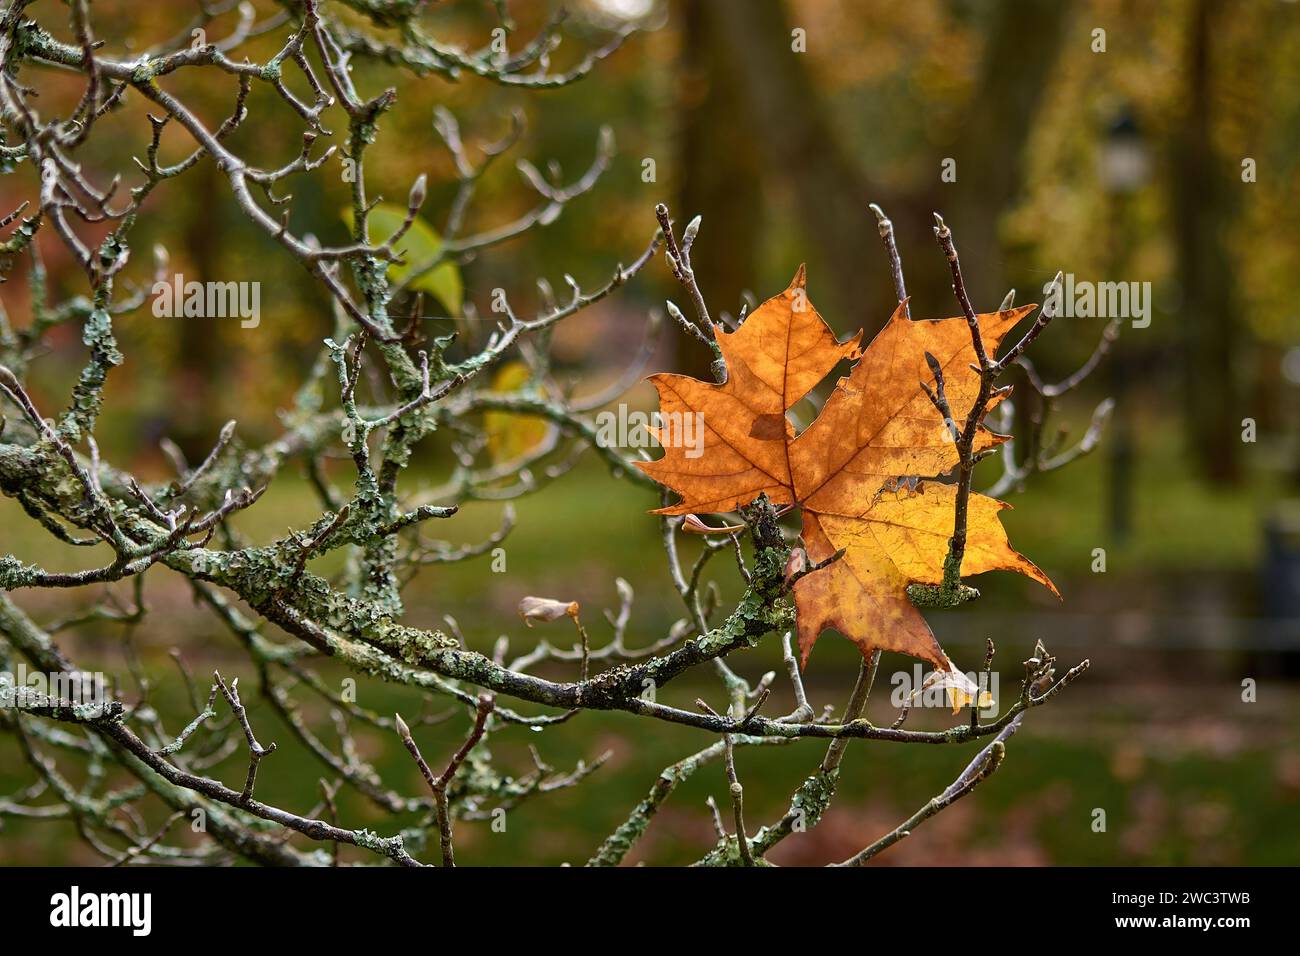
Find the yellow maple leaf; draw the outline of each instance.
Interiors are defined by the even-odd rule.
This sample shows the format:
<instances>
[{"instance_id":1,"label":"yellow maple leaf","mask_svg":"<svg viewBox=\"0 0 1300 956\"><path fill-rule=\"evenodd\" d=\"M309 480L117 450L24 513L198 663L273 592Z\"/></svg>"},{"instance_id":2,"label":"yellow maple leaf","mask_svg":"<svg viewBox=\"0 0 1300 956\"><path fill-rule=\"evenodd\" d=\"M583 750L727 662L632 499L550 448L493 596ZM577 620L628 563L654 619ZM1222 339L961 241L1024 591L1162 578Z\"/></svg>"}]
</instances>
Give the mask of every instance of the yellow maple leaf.
<instances>
[{"instance_id":1,"label":"yellow maple leaf","mask_svg":"<svg viewBox=\"0 0 1300 956\"><path fill-rule=\"evenodd\" d=\"M487 436L487 448L492 461L499 464L520 458L545 441L553 425L541 416L523 415L508 411L490 411L484 412L484 430ZM528 365L519 361L504 363L492 378L491 391L504 394L516 391L529 382L533 374Z\"/></svg>"}]
</instances>

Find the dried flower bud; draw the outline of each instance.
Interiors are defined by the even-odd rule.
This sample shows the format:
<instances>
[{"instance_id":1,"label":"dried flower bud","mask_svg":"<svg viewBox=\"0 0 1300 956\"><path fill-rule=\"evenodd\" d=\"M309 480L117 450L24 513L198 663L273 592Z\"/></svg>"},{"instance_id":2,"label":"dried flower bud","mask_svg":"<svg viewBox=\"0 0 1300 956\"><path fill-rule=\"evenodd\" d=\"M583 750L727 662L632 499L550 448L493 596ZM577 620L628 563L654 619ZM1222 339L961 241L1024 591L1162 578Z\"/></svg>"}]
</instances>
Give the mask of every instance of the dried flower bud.
<instances>
[{"instance_id":1,"label":"dried flower bud","mask_svg":"<svg viewBox=\"0 0 1300 956\"><path fill-rule=\"evenodd\" d=\"M702 534L732 534L741 532L745 530L745 525L733 525L711 526L703 522L697 515L687 514L684 518L680 529L685 533Z\"/></svg>"},{"instance_id":2,"label":"dried flower bud","mask_svg":"<svg viewBox=\"0 0 1300 956\"><path fill-rule=\"evenodd\" d=\"M950 670L937 670L928 675L916 693L934 688L943 688L954 713L958 713L963 707L971 705L982 710L994 705L994 699L989 690L982 689L966 675L950 664Z\"/></svg>"},{"instance_id":3,"label":"dried flower bud","mask_svg":"<svg viewBox=\"0 0 1300 956\"><path fill-rule=\"evenodd\" d=\"M552 599L530 596L526 596L519 602L518 611L527 626L531 627L534 621L550 622L565 616L576 617L580 608L578 602L565 602Z\"/></svg>"},{"instance_id":4,"label":"dried flower bud","mask_svg":"<svg viewBox=\"0 0 1300 956\"><path fill-rule=\"evenodd\" d=\"M713 529L708 526L696 514L687 514L684 518L681 526L681 530L686 533L703 534L709 534Z\"/></svg>"}]
</instances>

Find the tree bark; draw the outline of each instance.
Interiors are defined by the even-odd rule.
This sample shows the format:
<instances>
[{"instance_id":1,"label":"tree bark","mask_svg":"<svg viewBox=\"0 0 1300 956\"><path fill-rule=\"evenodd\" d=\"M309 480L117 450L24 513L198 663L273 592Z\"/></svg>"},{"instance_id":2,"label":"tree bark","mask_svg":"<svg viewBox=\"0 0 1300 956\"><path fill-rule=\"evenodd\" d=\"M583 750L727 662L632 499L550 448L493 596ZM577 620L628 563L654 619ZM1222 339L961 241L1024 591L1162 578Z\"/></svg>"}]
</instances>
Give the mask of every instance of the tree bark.
<instances>
[{"instance_id":1,"label":"tree bark","mask_svg":"<svg viewBox=\"0 0 1300 956\"><path fill-rule=\"evenodd\" d=\"M1185 359L1183 381L1185 434L1188 450L1204 476L1214 482L1231 482L1238 479L1241 418L1233 372L1237 330L1242 329L1227 248L1223 245L1224 226L1231 213L1230 170L1215 154L1211 138L1212 31L1214 14L1208 0L1197 0L1192 10L1186 55L1187 113L1172 143L1170 178L1176 233L1177 270L1182 290L1181 326Z\"/></svg>"}]
</instances>

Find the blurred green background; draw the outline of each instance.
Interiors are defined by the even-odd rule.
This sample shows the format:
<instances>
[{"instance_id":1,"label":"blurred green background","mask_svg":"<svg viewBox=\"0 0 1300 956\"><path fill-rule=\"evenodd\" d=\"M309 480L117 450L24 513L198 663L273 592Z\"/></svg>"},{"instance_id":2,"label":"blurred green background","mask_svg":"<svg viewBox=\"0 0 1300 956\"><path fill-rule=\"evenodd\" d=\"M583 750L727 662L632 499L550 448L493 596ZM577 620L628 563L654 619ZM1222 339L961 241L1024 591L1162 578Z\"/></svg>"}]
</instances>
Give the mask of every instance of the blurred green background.
<instances>
[{"instance_id":1,"label":"blurred green background","mask_svg":"<svg viewBox=\"0 0 1300 956\"><path fill-rule=\"evenodd\" d=\"M954 230L975 307L993 310L1010 287L1032 302L1059 268L1081 280L1151 282L1150 326L1125 325L1107 363L1061 407L1058 423L1077 441L1101 398L1118 401L1100 448L1062 471L1034 476L1005 519L1013 543L1057 581L1063 603L1020 580L979 579L980 602L929 616L956 662L973 670L994 638L1003 696L1017 693L1020 665L1040 638L1066 667L1087 656L1093 669L1050 706L1029 714L999 774L877 860L879 864L1294 864L1300 852L1300 263L1300 5L1280 0L835 2L831 0L575 1L556 63L567 62L629 20L646 27L581 84L537 94L356 64L363 93L395 85L400 97L367 161L370 190L398 203L420 171L431 176L425 218L438 229L454 189L454 167L430 125L434 106L451 108L471 142L499 138L517 107L529 118L520 146L485 179L467 230L489 229L526 211L532 198L511 163L516 155L575 177L590 163L601 126L612 127L619 150L602 182L553 223L460 265L466 298L484 316L497 286L525 313L537 309L536 277L596 285L639 252L654 229L653 205L667 201L679 222L703 214L694 267L714 311L778 293L806 261L811 299L839 333L880 328L894 296L869 201L893 218L917 317L956 312L930 222L937 209ZM200 458L229 417L247 445L270 440L332 319L319 289L229 202L221 174L208 161L156 192L134 237L131 276L150 282L149 245L161 242L186 278L262 282L261 326L154 317L146 307L114 323L127 362L110 377L99 441L105 458L159 481L168 475L161 437ZM405 591L412 624L435 626L452 614L475 650L508 633L515 654L540 637L569 642L563 622L526 631L513 610L526 593L579 601L598 644L621 576L637 591L628 643L656 641L682 613L663 564L653 498L591 461L518 503L506 574L491 573L488 558L432 568ZM611 749L611 760L583 785L512 809L504 834L472 821L457 827L457 860L464 865L582 862L670 764L709 743L707 734L619 715L589 713L539 734L508 727L490 741L502 767L527 772L529 744L560 769ZM844 858L893 827L956 776L972 751L854 742L836 803L818 829L785 841L773 861L814 865ZM175 646L195 671L255 677L235 645L171 572L156 569L144 587L153 612L130 635L173 733L192 716L168 651ZM638 343L648 313L681 294L660 259L624 290L555 331L556 368L583 395L614 379ZM703 769L672 796L631 861L689 863L714 841L704 797L727 792L720 764ZM751 828L776 818L824 749L814 741L738 753ZM249 700L259 737L280 742L259 778L259 796L305 813L323 772L260 701ZM177 33L191 11L100 1L94 11L108 54L124 55ZM280 101L256 88L230 148L273 164L297 155L301 129ZM2 819L1 863L97 862L68 824ZM293 184L292 228L343 242L346 192L337 161ZM304 476L289 469L239 525L256 540L272 539L320 514ZM58 546L8 498L0 501L0 551L59 570L95 564L98 556ZM104 179L143 153L149 132L139 101L108 117L79 158ZM1034 344L1033 361L1049 382L1066 376L1091 354L1106 320L1062 317ZM59 408L82 363L78 328L62 326L28 375L41 408ZM827 635L806 671L811 703L842 705L856 675L857 650ZM97 625L60 637L82 667L125 672L124 629ZM495 22L486 3L439 3L427 18L438 36L478 47ZM234 103L234 83L184 71L162 82L215 125ZM396 739L362 735L362 750L391 786L417 794L421 780ZM478 502L433 530L457 542L479 541L499 524L501 505ZM20 592L16 599L38 619L59 618L103 592ZM82 277L49 236L40 237L54 295L84 293ZM707 358L668 331L650 368L704 373ZM448 473L448 447L435 437L412 468L407 487L436 483ZM415 694L363 683L359 703L379 711L418 712ZM425 755L450 754L466 727L462 716L419 733ZM913 662L886 656L867 716L890 723L889 679ZM11 739L0 740L0 796L31 780ZM781 667L776 637L730 663L749 678ZM15 326L31 312L23 261L0 291ZM715 680L675 681L662 698L680 706L721 697ZM358 799L341 798L342 820L390 832L398 825ZM42 109L81 92L76 75L42 74ZM0 179L0 209L32 196L28 171ZM546 3L509 3L524 38L541 24ZM719 559L711 567L725 596L738 594L737 574ZM944 728L947 713L914 711L909 727ZM189 145L169 130L163 160L176 161ZM239 753L216 770L230 782L243 777ZM642 383L625 400L649 410L654 393ZM279 34L250 43L249 56L266 58ZM1093 831L1094 808L1106 809L1107 831ZM977 476L977 487L998 477L992 461ZM769 714L786 704L781 679Z\"/></svg>"}]
</instances>

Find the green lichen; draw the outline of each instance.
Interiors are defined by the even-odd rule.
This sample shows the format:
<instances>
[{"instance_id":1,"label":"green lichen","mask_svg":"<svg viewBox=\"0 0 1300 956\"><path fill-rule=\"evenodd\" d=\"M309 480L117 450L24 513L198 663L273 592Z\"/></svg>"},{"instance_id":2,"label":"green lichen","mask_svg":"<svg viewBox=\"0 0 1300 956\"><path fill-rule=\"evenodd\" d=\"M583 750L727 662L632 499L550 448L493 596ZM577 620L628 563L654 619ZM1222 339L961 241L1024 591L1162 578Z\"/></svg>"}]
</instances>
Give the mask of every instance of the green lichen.
<instances>
[{"instance_id":1,"label":"green lichen","mask_svg":"<svg viewBox=\"0 0 1300 956\"><path fill-rule=\"evenodd\" d=\"M27 565L11 554L0 557L0 590L12 590L32 586L39 577L39 570L35 567Z\"/></svg>"},{"instance_id":2,"label":"green lichen","mask_svg":"<svg viewBox=\"0 0 1300 956\"><path fill-rule=\"evenodd\" d=\"M980 592L975 588L961 584L954 586L942 584L914 584L907 586L907 594L913 605L919 608L952 608L979 597Z\"/></svg>"},{"instance_id":3,"label":"green lichen","mask_svg":"<svg viewBox=\"0 0 1300 956\"><path fill-rule=\"evenodd\" d=\"M132 82L136 84L151 84L156 77L161 66L161 60L151 58L145 54L141 59L132 72Z\"/></svg>"},{"instance_id":4,"label":"green lichen","mask_svg":"<svg viewBox=\"0 0 1300 956\"><path fill-rule=\"evenodd\" d=\"M109 369L122 364L123 358L113 334L111 316L103 305L97 305L91 312L83 326L82 342L90 349L90 357L73 390L71 406L60 420L59 431L68 442L74 444L79 442L83 433L92 433L102 405L102 391Z\"/></svg>"},{"instance_id":5,"label":"green lichen","mask_svg":"<svg viewBox=\"0 0 1300 956\"><path fill-rule=\"evenodd\" d=\"M704 859L694 865L698 866L738 867L747 865L741 855L737 836L729 835L720 840L717 847ZM753 856L753 864L757 867L772 867L776 865L760 856Z\"/></svg>"},{"instance_id":6,"label":"green lichen","mask_svg":"<svg viewBox=\"0 0 1300 956\"><path fill-rule=\"evenodd\" d=\"M816 826L835 794L839 773L838 768L831 771L819 771L807 778L793 796L791 806L793 810L802 812L807 827Z\"/></svg>"},{"instance_id":7,"label":"green lichen","mask_svg":"<svg viewBox=\"0 0 1300 956\"><path fill-rule=\"evenodd\" d=\"M394 648L402 659L410 664L416 664L427 659L437 651L458 646L458 642L441 631L426 631L394 623L390 619L376 631L376 636L385 644Z\"/></svg>"},{"instance_id":8,"label":"green lichen","mask_svg":"<svg viewBox=\"0 0 1300 956\"><path fill-rule=\"evenodd\" d=\"M817 826L835 794L839 773L838 768L830 771L819 770L806 778L792 797L790 807L780 821L773 826L761 828L750 841L752 851L757 859L786 837L796 831L796 822L800 831L805 831ZM739 847L734 836L721 841L695 865L702 866L736 866L744 863L739 854Z\"/></svg>"}]
</instances>

